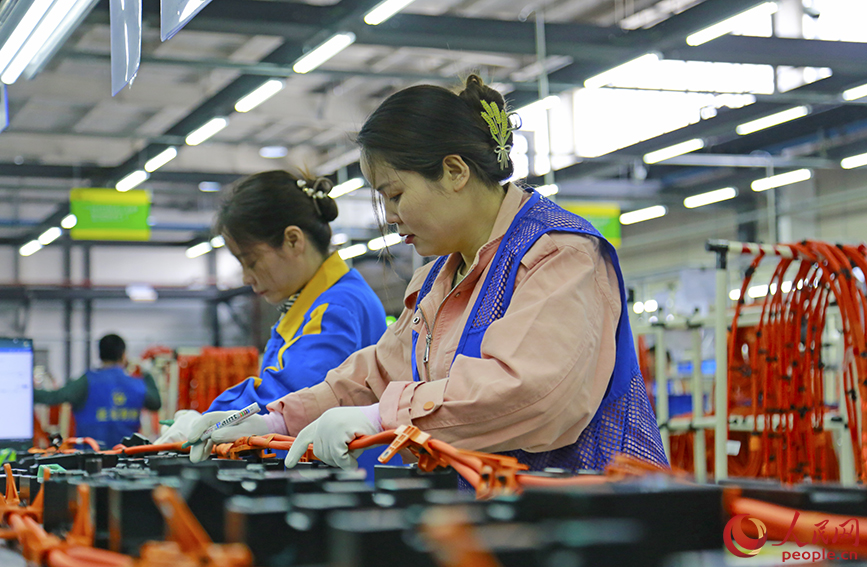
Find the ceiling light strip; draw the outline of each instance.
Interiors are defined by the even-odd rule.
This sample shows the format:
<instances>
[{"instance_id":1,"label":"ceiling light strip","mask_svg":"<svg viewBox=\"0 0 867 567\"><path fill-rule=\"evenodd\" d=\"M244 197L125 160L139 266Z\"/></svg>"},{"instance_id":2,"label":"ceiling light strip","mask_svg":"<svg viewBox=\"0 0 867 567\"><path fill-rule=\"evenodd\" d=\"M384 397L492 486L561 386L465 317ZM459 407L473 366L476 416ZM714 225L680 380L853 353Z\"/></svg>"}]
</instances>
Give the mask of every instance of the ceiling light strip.
<instances>
[{"instance_id":1,"label":"ceiling light strip","mask_svg":"<svg viewBox=\"0 0 867 567\"><path fill-rule=\"evenodd\" d=\"M342 32L334 35L323 43L313 49L297 60L293 66L293 71L297 73L302 74L312 71L339 53L354 42L356 37L354 33L348 32Z\"/></svg>"},{"instance_id":2,"label":"ceiling light strip","mask_svg":"<svg viewBox=\"0 0 867 567\"><path fill-rule=\"evenodd\" d=\"M752 191L759 192L792 184L808 180L812 178L812 170L808 169L797 170L756 180L751 183Z\"/></svg>"},{"instance_id":3,"label":"ceiling light strip","mask_svg":"<svg viewBox=\"0 0 867 567\"><path fill-rule=\"evenodd\" d=\"M747 135L758 131L776 126L808 115L811 111L808 106L798 106L748 122L742 124L736 127L737 134L742 135Z\"/></svg>"},{"instance_id":4,"label":"ceiling light strip","mask_svg":"<svg viewBox=\"0 0 867 567\"><path fill-rule=\"evenodd\" d=\"M643 161L648 164L653 164L661 162L671 158L702 149L705 145L704 141L700 138L696 138L648 153L643 156Z\"/></svg>"}]
</instances>

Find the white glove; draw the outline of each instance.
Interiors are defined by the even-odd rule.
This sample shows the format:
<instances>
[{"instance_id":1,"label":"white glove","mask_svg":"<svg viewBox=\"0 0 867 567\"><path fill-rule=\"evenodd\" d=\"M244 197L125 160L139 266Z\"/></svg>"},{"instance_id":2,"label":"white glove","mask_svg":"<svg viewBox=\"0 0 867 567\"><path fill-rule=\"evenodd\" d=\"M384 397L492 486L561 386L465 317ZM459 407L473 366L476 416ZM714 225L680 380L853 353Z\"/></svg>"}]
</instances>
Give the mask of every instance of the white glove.
<instances>
[{"instance_id":1,"label":"white glove","mask_svg":"<svg viewBox=\"0 0 867 567\"><path fill-rule=\"evenodd\" d=\"M358 468L357 457L363 450L349 451L348 444L356 438L363 435L373 435L383 431L379 414L378 404L364 407L337 407L329 409L299 433L285 460L286 468L293 468L312 442L314 455L327 464L349 470Z\"/></svg>"},{"instance_id":2,"label":"white glove","mask_svg":"<svg viewBox=\"0 0 867 567\"><path fill-rule=\"evenodd\" d=\"M206 460L209 456L215 443L216 444L231 442L243 437L265 435L271 433L267 420L262 415L254 414L238 422L220 428L214 431L208 440L193 445L190 449L190 458L192 462L198 462ZM215 411L204 414L192 424L189 430L189 440L195 441L199 439L206 429L235 413L234 411Z\"/></svg>"},{"instance_id":3,"label":"white glove","mask_svg":"<svg viewBox=\"0 0 867 567\"><path fill-rule=\"evenodd\" d=\"M153 444L163 444L180 442L189 440L188 434L190 427L202 414L194 410L180 410L175 413L174 420L174 424L164 430L161 429L161 434Z\"/></svg>"}]
</instances>

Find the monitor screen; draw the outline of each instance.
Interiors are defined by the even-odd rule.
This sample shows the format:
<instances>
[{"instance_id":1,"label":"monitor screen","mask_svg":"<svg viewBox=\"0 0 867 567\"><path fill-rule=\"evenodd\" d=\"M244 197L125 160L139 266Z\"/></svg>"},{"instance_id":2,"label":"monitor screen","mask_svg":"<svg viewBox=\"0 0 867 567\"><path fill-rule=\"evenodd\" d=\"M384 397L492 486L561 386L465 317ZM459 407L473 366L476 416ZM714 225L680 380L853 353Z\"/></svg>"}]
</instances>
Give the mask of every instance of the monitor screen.
<instances>
[{"instance_id":1,"label":"monitor screen","mask_svg":"<svg viewBox=\"0 0 867 567\"><path fill-rule=\"evenodd\" d=\"M20 338L0 338L0 400L2 400L4 409L0 414L0 447L12 444L31 444L33 436L33 340Z\"/></svg>"}]
</instances>

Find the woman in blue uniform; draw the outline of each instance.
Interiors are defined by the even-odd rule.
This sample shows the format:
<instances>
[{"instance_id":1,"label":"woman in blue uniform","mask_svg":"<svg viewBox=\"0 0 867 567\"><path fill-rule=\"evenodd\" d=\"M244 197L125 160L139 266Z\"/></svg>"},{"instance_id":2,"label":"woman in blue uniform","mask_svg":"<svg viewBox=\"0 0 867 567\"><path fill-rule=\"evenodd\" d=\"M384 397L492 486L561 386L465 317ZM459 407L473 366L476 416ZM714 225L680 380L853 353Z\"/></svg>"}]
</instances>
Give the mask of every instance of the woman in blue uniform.
<instances>
[{"instance_id":1,"label":"woman in blue uniform","mask_svg":"<svg viewBox=\"0 0 867 567\"><path fill-rule=\"evenodd\" d=\"M265 413L266 404L285 395L320 383L328 371L336 367L355 351L377 342L386 327L384 310L379 300L357 271L349 268L337 253L328 254L332 233L329 223L338 216L337 204L328 194L331 188L330 180L299 177L280 170L259 173L241 180L221 207L215 223L216 232L224 236L228 248L241 264L244 284L252 286L254 292L281 311L281 317L272 328L258 377L252 377L225 391L214 400L207 412L239 410L256 401ZM166 443L188 439L189 426L201 415L196 410L178 412L174 425L156 441Z\"/></svg>"}]
</instances>

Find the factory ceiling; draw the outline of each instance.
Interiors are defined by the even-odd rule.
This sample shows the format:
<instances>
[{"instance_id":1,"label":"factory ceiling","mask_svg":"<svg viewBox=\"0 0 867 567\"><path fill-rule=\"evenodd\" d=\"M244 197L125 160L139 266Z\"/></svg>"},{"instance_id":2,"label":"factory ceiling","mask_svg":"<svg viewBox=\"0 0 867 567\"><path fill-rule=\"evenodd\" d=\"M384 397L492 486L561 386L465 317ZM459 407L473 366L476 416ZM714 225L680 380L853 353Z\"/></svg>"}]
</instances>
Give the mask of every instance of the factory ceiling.
<instances>
[{"instance_id":1,"label":"factory ceiling","mask_svg":"<svg viewBox=\"0 0 867 567\"><path fill-rule=\"evenodd\" d=\"M666 62L749 63L744 72L770 72L770 85L728 93L686 86L681 90L692 95L750 97L706 103L699 115L668 131L601 151L559 155L546 179L537 165L528 176L533 185L555 180L562 196L619 202L624 211L659 202L675 203L694 193L726 186L739 186L742 195L722 206L743 207L752 204L751 181L769 174L805 169L840 169L840 159L867 151L867 98L844 100L843 91L867 83L867 43L802 38L802 29L786 30L778 14L775 37L726 35L697 46L687 45L689 35L762 4L754 0L556 0L532 4L527 0L417 0L381 26L366 25L362 18L379 0L292 1L278 0L214 0L169 41L160 41L159 1L143 0L142 63L132 84L111 97L109 2L99 1L45 68L31 80L21 79L7 87L10 124L0 135L0 202L51 210L67 200L69 187L113 185L171 146L179 149L177 157L151 174L145 186L153 190L155 207L211 213L217 198L199 192L200 183L222 188L241 176L266 169L300 167L326 175L357 176L357 155L351 136L384 97L408 85L425 82L454 86L470 72L477 72L505 93L514 109L557 94L570 116L594 110L581 107L586 80L650 53ZM353 32L356 42L316 69L301 75L291 68L306 51L339 32ZM235 112L237 100L273 78L283 81L283 89L248 113ZM748 134L738 134L737 126L796 107L805 109L801 118ZM185 146L186 135L216 117L227 117L229 125L204 144ZM646 163L649 152L700 139L698 150L657 163ZM634 116L632 124L662 111L654 106L625 103L621 114ZM606 91L667 90L666 86L631 85L628 72L624 83L613 80ZM778 8L818 19L805 2L781 0ZM261 157L263 147L286 148L284 157ZM544 31L544 57L539 61L539 32ZM540 87L540 71L547 68L547 86ZM582 125L573 120L576 140Z\"/></svg>"}]
</instances>

